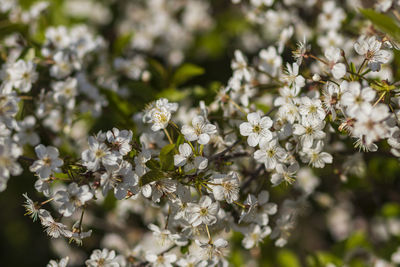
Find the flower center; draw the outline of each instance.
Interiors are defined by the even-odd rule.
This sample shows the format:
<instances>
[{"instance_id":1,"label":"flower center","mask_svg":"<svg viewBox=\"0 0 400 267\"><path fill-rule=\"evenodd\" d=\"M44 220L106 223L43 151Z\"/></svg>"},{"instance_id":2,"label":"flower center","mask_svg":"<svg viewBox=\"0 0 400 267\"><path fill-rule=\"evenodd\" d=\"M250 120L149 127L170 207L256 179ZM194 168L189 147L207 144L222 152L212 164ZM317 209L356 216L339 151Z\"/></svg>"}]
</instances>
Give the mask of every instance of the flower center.
<instances>
[{"instance_id":1,"label":"flower center","mask_svg":"<svg viewBox=\"0 0 400 267\"><path fill-rule=\"evenodd\" d=\"M259 125L255 125L253 128L253 132L258 133L261 131L261 127Z\"/></svg>"},{"instance_id":2,"label":"flower center","mask_svg":"<svg viewBox=\"0 0 400 267\"><path fill-rule=\"evenodd\" d=\"M306 134L310 134L309 135L313 133L314 132L313 128L309 126L310 127L306 127L305 131L306 129Z\"/></svg>"},{"instance_id":3,"label":"flower center","mask_svg":"<svg viewBox=\"0 0 400 267\"><path fill-rule=\"evenodd\" d=\"M271 150L273 149L267 151L267 153L268 157L272 158L275 154L275 150Z\"/></svg>"},{"instance_id":4,"label":"flower center","mask_svg":"<svg viewBox=\"0 0 400 267\"><path fill-rule=\"evenodd\" d=\"M205 216L209 213L208 212L207 208L201 208L200 210L200 214L201 216Z\"/></svg>"},{"instance_id":5,"label":"flower center","mask_svg":"<svg viewBox=\"0 0 400 267\"><path fill-rule=\"evenodd\" d=\"M99 149L95 152L95 154L96 158L100 158L104 156L105 154L105 152L103 150Z\"/></svg>"},{"instance_id":6,"label":"flower center","mask_svg":"<svg viewBox=\"0 0 400 267\"><path fill-rule=\"evenodd\" d=\"M49 157L45 157L44 159L43 157L43 161L44 165L49 166L51 165L51 159Z\"/></svg>"}]
</instances>

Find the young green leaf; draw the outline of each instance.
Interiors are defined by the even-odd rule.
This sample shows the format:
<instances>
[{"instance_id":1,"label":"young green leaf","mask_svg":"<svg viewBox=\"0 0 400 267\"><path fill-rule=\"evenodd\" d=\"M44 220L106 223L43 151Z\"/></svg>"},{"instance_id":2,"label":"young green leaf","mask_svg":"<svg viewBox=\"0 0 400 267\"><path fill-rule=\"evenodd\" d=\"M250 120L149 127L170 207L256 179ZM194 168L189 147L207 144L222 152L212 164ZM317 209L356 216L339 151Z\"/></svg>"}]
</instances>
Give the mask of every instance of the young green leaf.
<instances>
[{"instance_id":1,"label":"young green leaf","mask_svg":"<svg viewBox=\"0 0 400 267\"><path fill-rule=\"evenodd\" d=\"M171 82L173 86L178 86L195 77L204 74L204 69L200 67L193 64L187 63L178 68L174 74Z\"/></svg>"},{"instance_id":2,"label":"young green leaf","mask_svg":"<svg viewBox=\"0 0 400 267\"><path fill-rule=\"evenodd\" d=\"M377 12L371 9L360 9L360 12L367 18L381 31L390 36L395 40L399 42L400 40L400 28L392 18L386 15Z\"/></svg>"},{"instance_id":3,"label":"young green leaf","mask_svg":"<svg viewBox=\"0 0 400 267\"><path fill-rule=\"evenodd\" d=\"M164 178L164 173L158 170L152 170L144 174L140 179L140 183L139 181L140 186L143 186L151 182L159 180L163 178Z\"/></svg>"}]
</instances>

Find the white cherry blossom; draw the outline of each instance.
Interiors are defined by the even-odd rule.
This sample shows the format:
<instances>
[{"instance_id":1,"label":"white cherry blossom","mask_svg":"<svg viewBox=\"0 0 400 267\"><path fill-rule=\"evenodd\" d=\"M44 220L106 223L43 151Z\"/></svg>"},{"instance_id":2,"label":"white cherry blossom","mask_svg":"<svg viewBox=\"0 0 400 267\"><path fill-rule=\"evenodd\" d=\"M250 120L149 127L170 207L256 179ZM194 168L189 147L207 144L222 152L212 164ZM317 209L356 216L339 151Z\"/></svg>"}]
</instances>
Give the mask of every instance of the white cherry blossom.
<instances>
[{"instance_id":1,"label":"white cherry blossom","mask_svg":"<svg viewBox=\"0 0 400 267\"><path fill-rule=\"evenodd\" d=\"M42 179L48 178L52 173L56 172L60 172L60 168L63 164L63 160L59 158L59 153L58 149L52 146L45 147L45 146L41 144L37 146L36 145L35 150L36 154L39 159L34 162L30 167L30 172L36 172L38 176Z\"/></svg>"},{"instance_id":2,"label":"white cherry blossom","mask_svg":"<svg viewBox=\"0 0 400 267\"><path fill-rule=\"evenodd\" d=\"M211 136L217 132L216 126L207 122L202 116L197 116L192 119L192 126L186 125L185 124L182 128L182 134L184 134L186 140L191 141L195 141L197 140L199 144L205 145L209 143Z\"/></svg>"},{"instance_id":3,"label":"white cherry blossom","mask_svg":"<svg viewBox=\"0 0 400 267\"><path fill-rule=\"evenodd\" d=\"M264 141L268 141L272 139L272 133L267 129L270 129L273 123L271 119L267 116L261 118L261 116L257 113L248 113L247 118L248 122L243 122L240 126L240 134L244 136L248 136L247 141L249 145L253 147L257 146L260 142Z\"/></svg>"}]
</instances>

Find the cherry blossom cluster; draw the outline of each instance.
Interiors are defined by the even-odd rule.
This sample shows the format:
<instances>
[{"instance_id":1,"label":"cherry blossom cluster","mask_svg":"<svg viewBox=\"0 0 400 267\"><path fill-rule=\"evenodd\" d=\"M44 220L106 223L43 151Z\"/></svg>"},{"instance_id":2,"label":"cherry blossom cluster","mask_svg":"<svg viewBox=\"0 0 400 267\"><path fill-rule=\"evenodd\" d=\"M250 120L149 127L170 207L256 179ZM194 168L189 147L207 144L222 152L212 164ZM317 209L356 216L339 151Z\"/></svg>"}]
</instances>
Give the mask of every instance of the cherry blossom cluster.
<instances>
[{"instance_id":1,"label":"cherry blossom cluster","mask_svg":"<svg viewBox=\"0 0 400 267\"><path fill-rule=\"evenodd\" d=\"M113 108L123 113L124 98L132 94L129 82L149 84L153 78L150 65L151 57L159 57L172 66L180 65L197 34L210 28L214 24L209 3L197 0L177 1L150 0L128 2L118 28L121 33L135 32L129 37L126 54L113 56L112 43L87 25L47 26L42 39L26 38L16 32L3 39L1 48L0 95L0 191L4 191L11 176L20 176L25 168L34 179L35 196L23 195L26 214L43 227L46 234L64 245L73 242L82 245L100 228L106 232L98 249L85 256L76 252L76 248L59 251L60 260L51 260L47 266L63 266L84 264L88 266L228 266L233 237L238 239L243 249L253 251L269 239L278 249L289 243L304 210L312 200L329 209L327 223L334 239L343 241L355 227L350 217L349 204L345 200L336 203L328 196L316 191L320 181L318 171L335 169L343 182L351 175L365 170L363 156L375 152L388 152L392 158L400 158L400 93L391 64L398 45L390 37L370 26L359 16L352 20L345 15L357 5L351 1L341 7L336 1L256 0L246 1L232 0L255 30L252 40L242 40L242 45L232 53L231 78L217 90L212 101L200 101L198 107L188 101L177 102L161 97L147 103L144 109L129 115L128 127L114 127L93 133L87 124ZM0 6L0 10L12 23L25 25L31 36L39 25L38 20L50 3L40 2L24 11L16 1L7 0ZM133 216L143 226L135 242L130 242L126 231ZM400 4L395 1L380 1L374 6L378 12L387 12ZM387 235L400 234L387 225L400 225L399 221L392 222L381 221L372 223L389 230ZM104 219L98 218L97 208L107 205L111 200L113 206ZM275 198L274 192L283 187L293 188L293 194ZM349 28L358 23L364 23L357 35L343 30L345 22ZM301 11L316 14L315 21L302 20ZM400 247L391 257L392 264L400 264ZM385 264L391 264L381 259L374 259ZM337 225L346 225L344 230Z\"/></svg>"}]
</instances>

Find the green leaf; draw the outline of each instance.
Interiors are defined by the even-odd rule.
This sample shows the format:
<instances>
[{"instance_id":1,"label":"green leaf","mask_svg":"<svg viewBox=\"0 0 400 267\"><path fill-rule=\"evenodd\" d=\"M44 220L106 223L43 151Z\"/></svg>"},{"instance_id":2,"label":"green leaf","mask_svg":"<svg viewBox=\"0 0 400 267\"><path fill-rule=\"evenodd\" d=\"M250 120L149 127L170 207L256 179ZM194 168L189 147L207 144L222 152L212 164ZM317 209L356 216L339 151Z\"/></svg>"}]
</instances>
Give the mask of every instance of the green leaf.
<instances>
[{"instance_id":1,"label":"green leaf","mask_svg":"<svg viewBox=\"0 0 400 267\"><path fill-rule=\"evenodd\" d=\"M284 267L299 267L301 266L299 261L296 255L291 251L286 249L283 249L279 251L277 256L277 260L279 264L279 266Z\"/></svg>"},{"instance_id":2,"label":"green leaf","mask_svg":"<svg viewBox=\"0 0 400 267\"><path fill-rule=\"evenodd\" d=\"M188 95L188 91L186 90L178 90L175 88L168 88L157 94L157 98L167 98L171 101L178 102L184 99Z\"/></svg>"},{"instance_id":3,"label":"green leaf","mask_svg":"<svg viewBox=\"0 0 400 267\"><path fill-rule=\"evenodd\" d=\"M188 245L181 247L180 248L180 252L183 254L185 254L189 252L189 246L190 242Z\"/></svg>"},{"instance_id":4,"label":"green leaf","mask_svg":"<svg viewBox=\"0 0 400 267\"><path fill-rule=\"evenodd\" d=\"M140 186L143 186L151 182L159 180L163 178L164 178L164 173L158 170L152 170L144 174L140 179Z\"/></svg>"},{"instance_id":5,"label":"green leaf","mask_svg":"<svg viewBox=\"0 0 400 267\"><path fill-rule=\"evenodd\" d=\"M35 57L35 49L33 48L29 48L31 49L28 49L24 57L24 58L26 61L30 61L34 59Z\"/></svg>"},{"instance_id":6,"label":"green leaf","mask_svg":"<svg viewBox=\"0 0 400 267\"><path fill-rule=\"evenodd\" d=\"M161 149L159 159L160 159L161 169L167 171L174 170L174 152L175 144L168 144Z\"/></svg>"},{"instance_id":7,"label":"green leaf","mask_svg":"<svg viewBox=\"0 0 400 267\"><path fill-rule=\"evenodd\" d=\"M358 231L354 233L346 240L345 245L345 251L349 251L356 248L364 248L368 249L371 246L368 241L366 235L363 231Z\"/></svg>"},{"instance_id":8,"label":"green leaf","mask_svg":"<svg viewBox=\"0 0 400 267\"><path fill-rule=\"evenodd\" d=\"M133 112L132 113L131 103L130 103L126 100L122 99L118 94L112 91L108 90L103 90L103 92L107 97L107 99L109 102L110 107L117 111L122 115L127 118L130 118Z\"/></svg>"},{"instance_id":9,"label":"green leaf","mask_svg":"<svg viewBox=\"0 0 400 267\"><path fill-rule=\"evenodd\" d=\"M177 139L176 144L177 147L185 142L185 139L183 135L181 134L180 133Z\"/></svg>"},{"instance_id":10,"label":"green leaf","mask_svg":"<svg viewBox=\"0 0 400 267\"><path fill-rule=\"evenodd\" d=\"M371 9L360 9L360 12L367 18L381 31L387 34L397 41L399 42L400 40L400 28L392 18L386 15L377 12Z\"/></svg>"},{"instance_id":11,"label":"green leaf","mask_svg":"<svg viewBox=\"0 0 400 267\"><path fill-rule=\"evenodd\" d=\"M193 64L187 63L185 64L184 64L176 70L172 78L172 80L171 84L174 86L178 86L195 77L204 74L204 69L200 67Z\"/></svg>"},{"instance_id":12,"label":"green leaf","mask_svg":"<svg viewBox=\"0 0 400 267\"><path fill-rule=\"evenodd\" d=\"M124 34L118 37L114 43L113 45L113 49L114 55L118 55L122 54L122 53L124 49L129 43L132 37L132 34L130 33L126 34Z\"/></svg>"},{"instance_id":13,"label":"green leaf","mask_svg":"<svg viewBox=\"0 0 400 267\"><path fill-rule=\"evenodd\" d=\"M110 211L114 209L115 208L117 203L117 199L115 197L113 193L108 193L105 198L103 203L103 207L106 211Z\"/></svg>"},{"instance_id":14,"label":"green leaf","mask_svg":"<svg viewBox=\"0 0 400 267\"><path fill-rule=\"evenodd\" d=\"M382 208L381 213L386 217L395 217L400 216L400 205L397 203L392 202L390 203L386 203Z\"/></svg>"},{"instance_id":15,"label":"green leaf","mask_svg":"<svg viewBox=\"0 0 400 267\"><path fill-rule=\"evenodd\" d=\"M160 168L160 162L154 159L151 159L145 163L147 167L151 169L152 170L159 170Z\"/></svg>"},{"instance_id":16,"label":"green leaf","mask_svg":"<svg viewBox=\"0 0 400 267\"><path fill-rule=\"evenodd\" d=\"M52 175L56 178L63 179L69 179L69 178L68 174L62 173L55 173Z\"/></svg>"},{"instance_id":17,"label":"green leaf","mask_svg":"<svg viewBox=\"0 0 400 267\"><path fill-rule=\"evenodd\" d=\"M152 75L151 74L152 79L151 80L157 83L157 84L156 88L160 87L160 89L163 88L167 87L166 81L167 79L168 73L161 63L154 59L150 59L148 60L149 66L149 71L150 71Z\"/></svg>"}]
</instances>

